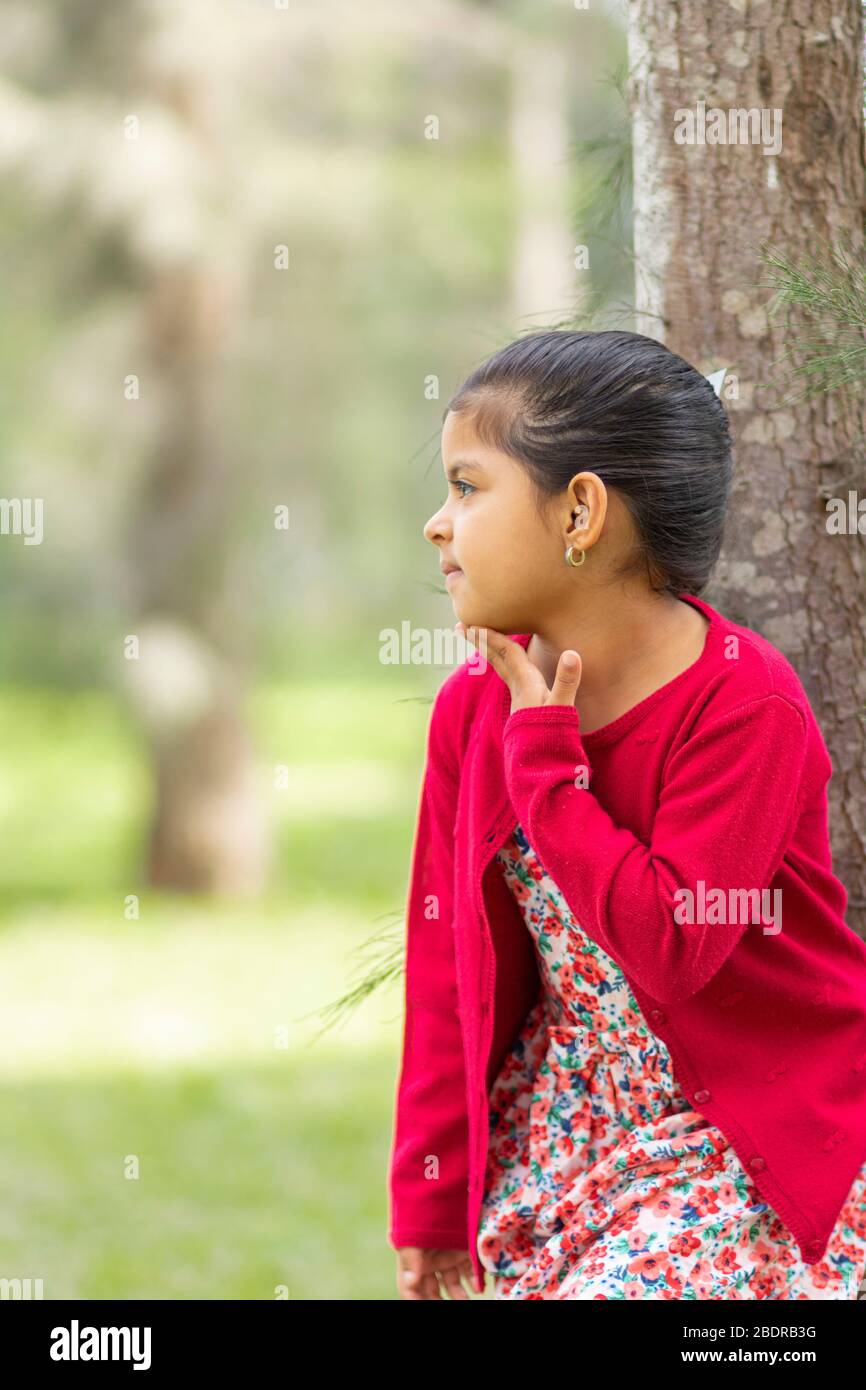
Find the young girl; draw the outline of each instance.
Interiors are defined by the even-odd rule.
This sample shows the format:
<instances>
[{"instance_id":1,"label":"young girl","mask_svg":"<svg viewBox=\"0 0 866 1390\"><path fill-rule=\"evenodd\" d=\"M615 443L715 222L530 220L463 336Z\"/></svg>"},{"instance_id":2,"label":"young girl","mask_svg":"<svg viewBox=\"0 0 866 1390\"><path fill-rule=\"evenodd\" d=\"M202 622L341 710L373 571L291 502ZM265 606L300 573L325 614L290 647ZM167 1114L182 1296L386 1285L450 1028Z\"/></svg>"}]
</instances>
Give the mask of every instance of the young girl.
<instances>
[{"instance_id":1,"label":"young girl","mask_svg":"<svg viewBox=\"0 0 866 1390\"><path fill-rule=\"evenodd\" d=\"M391 1245L398 1250L398 1289L407 1298L468 1298L465 1279L503 1299L855 1299L866 1268L866 944L845 924L846 891L831 869L826 788L833 766L796 671L770 642L699 600L720 552L732 470L727 415L708 380L655 340L631 332L534 332L498 352L471 375L448 406L441 442L448 498L424 528L439 557L459 625L479 650L445 680L434 701L413 853L407 917L405 1027L389 1176Z\"/></svg>"}]
</instances>

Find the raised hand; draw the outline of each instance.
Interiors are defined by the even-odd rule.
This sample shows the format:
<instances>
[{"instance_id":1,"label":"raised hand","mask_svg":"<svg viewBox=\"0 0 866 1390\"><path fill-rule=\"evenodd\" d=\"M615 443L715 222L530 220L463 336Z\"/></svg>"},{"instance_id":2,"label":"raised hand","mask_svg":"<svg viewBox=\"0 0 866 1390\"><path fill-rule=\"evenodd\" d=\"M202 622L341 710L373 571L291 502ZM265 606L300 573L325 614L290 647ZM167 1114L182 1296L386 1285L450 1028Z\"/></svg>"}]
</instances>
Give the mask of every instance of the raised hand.
<instances>
[{"instance_id":1,"label":"raised hand","mask_svg":"<svg viewBox=\"0 0 866 1390\"><path fill-rule=\"evenodd\" d=\"M459 622L454 626L486 657L511 690L511 713L523 708L553 705L573 706L580 683L582 664L579 654L571 648L563 651L559 659L552 689L548 688L545 678L522 646L494 629L469 627Z\"/></svg>"}]
</instances>

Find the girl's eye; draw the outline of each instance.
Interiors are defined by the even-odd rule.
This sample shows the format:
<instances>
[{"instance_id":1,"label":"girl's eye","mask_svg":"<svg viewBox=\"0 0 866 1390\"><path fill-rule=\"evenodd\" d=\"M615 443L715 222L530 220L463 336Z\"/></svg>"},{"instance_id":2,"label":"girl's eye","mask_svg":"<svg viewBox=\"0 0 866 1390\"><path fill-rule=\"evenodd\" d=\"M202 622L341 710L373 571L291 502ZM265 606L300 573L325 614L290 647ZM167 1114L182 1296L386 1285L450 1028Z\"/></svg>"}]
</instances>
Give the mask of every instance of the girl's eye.
<instances>
[{"instance_id":1,"label":"girl's eye","mask_svg":"<svg viewBox=\"0 0 866 1390\"><path fill-rule=\"evenodd\" d=\"M474 486L460 479L453 480L453 485L457 488L467 488L471 492L476 490ZM465 497L468 493L462 492L460 497Z\"/></svg>"}]
</instances>

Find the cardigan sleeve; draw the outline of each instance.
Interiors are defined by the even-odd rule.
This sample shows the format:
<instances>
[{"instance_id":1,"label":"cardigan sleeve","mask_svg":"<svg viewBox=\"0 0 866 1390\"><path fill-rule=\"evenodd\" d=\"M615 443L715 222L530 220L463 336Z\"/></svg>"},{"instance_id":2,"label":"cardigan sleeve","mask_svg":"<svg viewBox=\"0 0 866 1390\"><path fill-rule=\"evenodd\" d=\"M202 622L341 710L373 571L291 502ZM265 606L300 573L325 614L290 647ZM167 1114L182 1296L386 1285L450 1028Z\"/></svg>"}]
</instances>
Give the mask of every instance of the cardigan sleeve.
<instances>
[{"instance_id":1,"label":"cardigan sleeve","mask_svg":"<svg viewBox=\"0 0 866 1390\"><path fill-rule=\"evenodd\" d=\"M531 843L585 931L649 994L661 1002L677 1003L700 990L723 965L751 921L751 912L726 913L742 919L729 923L683 921L681 890L722 889L728 903L730 890L768 889L781 863L796 822L807 743L806 721L801 711L785 697L774 693L756 697L698 726L669 760L648 845L614 821L591 791L591 770L579 733L579 714L574 706L525 707L511 714L504 729L504 768L511 801ZM575 775L581 765L589 770L589 785Z\"/></svg>"},{"instance_id":2,"label":"cardigan sleeve","mask_svg":"<svg viewBox=\"0 0 866 1390\"><path fill-rule=\"evenodd\" d=\"M459 1019L452 920L453 892L453 845L459 773L443 730L450 716L447 711L448 690L443 685L435 699L428 729L426 758L412 855L406 924L405 1013L401 1069L397 1087L389 1178L390 1206L389 1243L396 1249L406 1245L463 1249L467 1247L468 1159L468 1111L461 1023Z\"/></svg>"}]
</instances>

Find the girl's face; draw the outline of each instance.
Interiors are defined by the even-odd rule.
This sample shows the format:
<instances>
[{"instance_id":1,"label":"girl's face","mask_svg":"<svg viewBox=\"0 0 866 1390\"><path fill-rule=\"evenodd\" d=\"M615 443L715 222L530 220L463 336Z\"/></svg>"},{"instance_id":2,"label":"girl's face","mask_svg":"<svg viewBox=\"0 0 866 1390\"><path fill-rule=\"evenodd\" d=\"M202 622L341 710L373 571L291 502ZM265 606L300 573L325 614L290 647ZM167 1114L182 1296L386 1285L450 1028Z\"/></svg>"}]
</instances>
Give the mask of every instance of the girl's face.
<instances>
[{"instance_id":1,"label":"girl's face","mask_svg":"<svg viewBox=\"0 0 866 1390\"><path fill-rule=\"evenodd\" d=\"M442 458L448 490L446 501L424 526L424 536L438 548L441 568L456 567L445 581L457 618L468 626L483 626L507 633L536 631L541 616L574 602L575 571L563 561L567 544L596 537L604 520L605 486L592 474L578 474L559 498L552 499L544 517L539 511L530 478L519 462L480 441L468 414L448 412L442 432Z\"/></svg>"}]
</instances>

